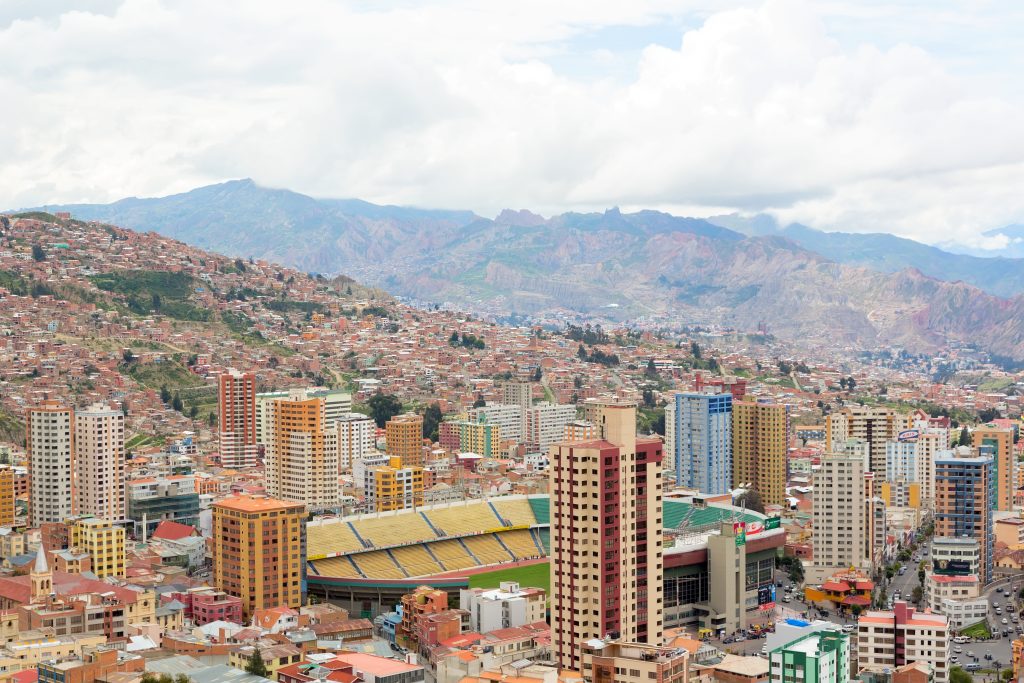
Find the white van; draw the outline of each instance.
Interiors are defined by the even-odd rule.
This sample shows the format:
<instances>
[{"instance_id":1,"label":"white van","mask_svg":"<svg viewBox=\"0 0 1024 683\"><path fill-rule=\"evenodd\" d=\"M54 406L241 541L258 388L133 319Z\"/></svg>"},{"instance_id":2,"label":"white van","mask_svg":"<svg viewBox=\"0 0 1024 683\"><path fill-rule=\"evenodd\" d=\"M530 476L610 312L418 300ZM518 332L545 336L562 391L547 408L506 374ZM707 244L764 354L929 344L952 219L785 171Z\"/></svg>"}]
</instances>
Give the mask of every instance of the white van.
<instances>
[{"instance_id":1,"label":"white van","mask_svg":"<svg viewBox=\"0 0 1024 683\"><path fill-rule=\"evenodd\" d=\"M970 638L966 636L961 635L953 638L952 641L958 644L963 644L971 642Z\"/></svg>"}]
</instances>

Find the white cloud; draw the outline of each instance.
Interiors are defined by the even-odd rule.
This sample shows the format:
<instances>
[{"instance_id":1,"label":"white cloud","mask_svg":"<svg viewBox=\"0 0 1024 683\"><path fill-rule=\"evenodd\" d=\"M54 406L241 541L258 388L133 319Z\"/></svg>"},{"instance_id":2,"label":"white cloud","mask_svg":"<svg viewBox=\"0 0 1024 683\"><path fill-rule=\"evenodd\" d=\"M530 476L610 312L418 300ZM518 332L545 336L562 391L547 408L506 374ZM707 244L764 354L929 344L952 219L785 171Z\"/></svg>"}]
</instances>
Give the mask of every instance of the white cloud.
<instances>
[{"instance_id":1,"label":"white cloud","mask_svg":"<svg viewBox=\"0 0 1024 683\"><path fill-rule=\"evenodd\" d=\"M0 136L0 203L13 207L59 201L107 201L126 195L164 194L243 175L320 196L356 196L375 201L473 209L490 214L507 205L545 211L646 205L762 211L826 228L894 231L926 241L970 241L983 229L1024 219L1024 106L996 74L963 73L959 60L923 47L837 29L842 19L910 26L927 42L922 25L947 27L966 15L965 26L988 31L1001 8L932 11L915 4L809 3L788 0L682 3L669 0L490 3L350 4L322 0L229 2L126 0L94 3L85 11L63 11L49 0L36 18L29 4L0 18L0 86L6 94ZM553 64L585 33L609 27L664 25L665 21L695 25L671 46L648 45L627 79L615 46L584 50L594 70L585 77L560 72ZM933 42L950 40L943 28Z\"/></svg>"}]
</instances>

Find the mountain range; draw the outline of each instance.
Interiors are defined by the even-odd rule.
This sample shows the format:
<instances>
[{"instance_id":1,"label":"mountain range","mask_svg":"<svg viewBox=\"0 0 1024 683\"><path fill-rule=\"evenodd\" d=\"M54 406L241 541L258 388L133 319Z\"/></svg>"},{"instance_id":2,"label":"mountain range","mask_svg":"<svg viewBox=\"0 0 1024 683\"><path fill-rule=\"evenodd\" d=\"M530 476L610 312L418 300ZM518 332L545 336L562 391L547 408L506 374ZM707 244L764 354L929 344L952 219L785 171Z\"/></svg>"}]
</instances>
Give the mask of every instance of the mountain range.
<instances>
[{"instance_id":1,"label":"mountain range","mask_svg":"<svg viewBox=\"0 0 1024 683\"><path fill-rule=\"evenodd\" d=\"M522 314L536 317L586 315L615 320L651 317L677 323L724 323L748 330L765 321L773 333L808 343L868 348L888 344L929 352L949 341L975 342L996 354L1024 359L1024 259L981 257L954 253L885 234L826 233L798 225L780 227L767 217L682 218L655 211L562 214L548 218L523 210L505 210L492 221L468 211L442 211L377 205L357 200L324 200L239 179L163 198L122 200L113 203L35 207L165 235L227 255L265 258L308 271L347 274L396 294L430 302L447 302L492 315Z\"/></svg>"}]
</instances>

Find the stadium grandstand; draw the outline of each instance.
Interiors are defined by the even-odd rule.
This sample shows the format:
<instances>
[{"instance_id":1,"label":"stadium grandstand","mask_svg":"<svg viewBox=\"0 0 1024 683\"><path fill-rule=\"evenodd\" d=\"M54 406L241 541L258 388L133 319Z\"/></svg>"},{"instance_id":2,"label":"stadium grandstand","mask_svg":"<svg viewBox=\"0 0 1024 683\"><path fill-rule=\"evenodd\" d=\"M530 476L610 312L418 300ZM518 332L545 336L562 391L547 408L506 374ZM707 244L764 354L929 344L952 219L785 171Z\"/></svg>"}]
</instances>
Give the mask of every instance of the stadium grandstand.
<instances>
[{"instance_id":1,"label":"stadium grandstand","mask_svg":"<svg viewBox=\"0 0 1024 683\"><path fill-rule=\"evenodd\" d=\"M550 548L548 495L511 495L487 499L474 499L407 510L312 520L307 526L307 585L309 592L346 605L354 612L369 615L392 609L402 594L424 583L455 592L468 585L468 576L510 566L547 562ZM671 564L671 553L690 553L724 522L745 521L754 534L763 525L764 515L729 506L671 499L664 501L664 522L666 534L666 565Z\"/></svg>"}]
</instances>

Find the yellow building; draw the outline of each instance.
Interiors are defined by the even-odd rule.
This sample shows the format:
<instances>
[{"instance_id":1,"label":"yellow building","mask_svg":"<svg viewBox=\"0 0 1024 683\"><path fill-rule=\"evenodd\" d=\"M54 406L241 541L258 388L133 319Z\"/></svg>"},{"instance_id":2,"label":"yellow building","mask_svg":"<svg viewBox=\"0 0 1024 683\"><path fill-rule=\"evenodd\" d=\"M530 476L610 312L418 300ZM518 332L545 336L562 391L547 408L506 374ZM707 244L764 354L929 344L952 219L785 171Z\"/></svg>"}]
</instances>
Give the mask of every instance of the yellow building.
<instances>
[{"instance_id":1,"label":"yellow building","mask_svg":"<svg viewBox=\"0 0 1024 683\"><path fill-rule=\"evenodd\" d=\"M0 465L0 526L13 527L15 520L15 475L12 467L5 465Z\"/></svg>"},{"instance_id":2,"label":"yellow building","mask_svg":"<svg viewBox=\"0 0 1024 683\"><path fill-rule=\"evenodd\" d=\"M59 660L74 656L81 656L83 648L95 648L108 642L106 636L101 633L75 634L54 636L35 630L29 630L18 635L17 639L7 644L5 651L0 657L0 679L6 678L12 673L32 668L45 660Z\"/></svg>"},{"instance_id":3,"label":"yellow building","mask_svg":"<svg viewBox=\"0 0 1024 683\"><path fill-rule=\"evenodd\" d=\"M400 457L402 465L409 466L424 466L423 439L423 417L412 413L395 416L385 424L386 451L388 455Z\"/></svg>"},{"instance_id":4,"label":"yellow building","mask_svg":"<svg viewBox=\"0 0 1024 683\"><path fill-rule=\"evenodd\" d=\"M287 665L301 663L304 659L304 652L295 645L288 643L274 645L260 648L260 657L267 669L267 679L278 680L277 671ZM255 649L253 646L244 646L229 652L229 665L237 669L245 670Z\"/></svg>"},{"instance_id":5,"label":"yellow building","mask_svg":"<svg viewBox=\"0 0 1024 683\"><path fill-rule=\"evenodd\" d=\"M785 503L786 470L789 436L789 418L787 406L768 402L739 402L733 402L732 425L732 481L734 486L741 486L749 483L760 494L763 505L781 505Z\"/></svg>"},{"instance_id":6,"label":"yellow building","mask_svg":"<svg viewBox=\"0 0 1024 683\"><path fill-rule=\"evenodd\" d=\"M501 430L500 425L486 422L484 418L477 421L464 421L459 423L461 450L479 454L489 459L500 456Z\"/></svg>"},{"instance_id":7,"label":"yellow building","mask_svg":"<svg viewBox=\"0 0 1024 683\"><path fill-rule=\"evenodd\" d=\"M294 393L285 399L273 401L268 412L268 431L271 436L266 449L265 478L269 494L280 499L300 502L310 511L334 510L339 506L337 431L325 432L327 420L325 399L320 397L301 399L302 393Z\"/></svg>"},{"instance_id":8,"label":"yellow building","mask_svg":"<svg viewBox=\"0 0 1024 683\"><path fill-rule=\"evenodd\" d=\"M213 503L213 540L214 582L218 588L241 599L244 615L250 617L254 610L282 606L297 608L302 605L302 566L305 550L305 507L300 503L253 496L235 496Z\"/></svg>"},{"instance_id":9,"label":"yellow building","mask_svg":"<svg viewBox=\"0 0 1024 683\"><path fill-rule=\"evenodd\" d=\"M1013 433L1011 429L998 428L992 425L982 425L971 432L972 444L976 449L983 446L990 446L993 450L994 472L997 483L996 502L996 509L1002 511L1013 511L1013 464Z\"/></svg>"},{"instance_id":10,"label":"yellow building","mask_svg":"<svg viewBox=\"0 0 1024 683\"><path fill-rule=\"evenodd\" d=\"M125 545L125 528L114 526L110 521L97 518L82 518L74 521L69 527L69 546L91 555L91 571L100 579L108 576L121 577L125 575L127 565Z\"/></svg>"},{"instance_id":11,"label":"yellow building","mask_svg":"<svg viewBox=\"0 0 1024 683\"><path fill-rule=\"evenodd\" d=\"M388 466L373 467L367 471L368 485L366 491L368 509L379 511L401 510L423 505L424 480L422 467L414 466L402 466L402 458L392 457Z\"/></svg>"},{"instance_id":12,"label":"yellow building","mask_svg":"<svg viewBox=\"0 0 1024 683\"><path fill-rule=\"evenodd\" d=\"M891 482L883 482L881 485L881 496L887 507L906 508L920 508L921 504L921 487L920 483L900 480Z\"/></svg>"}]
</instances>

